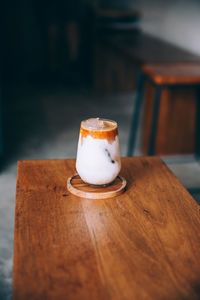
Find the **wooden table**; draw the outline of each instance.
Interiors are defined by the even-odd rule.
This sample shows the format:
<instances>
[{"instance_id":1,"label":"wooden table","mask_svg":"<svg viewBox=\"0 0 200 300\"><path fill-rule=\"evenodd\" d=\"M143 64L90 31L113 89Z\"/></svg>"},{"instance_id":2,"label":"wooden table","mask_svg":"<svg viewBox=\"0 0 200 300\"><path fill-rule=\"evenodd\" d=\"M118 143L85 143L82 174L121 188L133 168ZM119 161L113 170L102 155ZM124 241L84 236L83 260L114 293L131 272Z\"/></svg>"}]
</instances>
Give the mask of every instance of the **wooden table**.
<instances>
[{"instance_id":1,"label":"wooden table","mask_svg":"<svg viewBox=\"0 0 200 300\"><path fill-rule=\"evenodd\" d=\"M155 157L143 158L123 158L123 164L122 175L126 177L128 184L127 191L122 195L112 199L100 200L90 200L77 198L69 193L66 188L67 178L73 174L75 169L75 160L56 160L20 161L18 165L17 194L15 219L14 256L14 299L101 299L105 300L110 299L155 299L200 299L200 220L199 207L190 195L161 160Z\"/></svg>"}]
</instances>

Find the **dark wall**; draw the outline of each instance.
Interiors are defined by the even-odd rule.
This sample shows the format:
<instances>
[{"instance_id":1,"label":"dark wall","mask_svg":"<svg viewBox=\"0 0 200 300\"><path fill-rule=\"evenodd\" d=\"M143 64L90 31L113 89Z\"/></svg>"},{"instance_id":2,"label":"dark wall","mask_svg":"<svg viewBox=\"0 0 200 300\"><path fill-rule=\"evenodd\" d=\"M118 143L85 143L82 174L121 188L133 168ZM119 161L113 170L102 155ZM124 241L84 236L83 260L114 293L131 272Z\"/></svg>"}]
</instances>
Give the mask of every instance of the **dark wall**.
<instances>
[{"instance_id":1,"label":"dark wall","mask_svg":"<svg viewBox=\"0 0 200 300\"><path fill-rule=\"evenodd\" d=\"M2 39L2 58L3 63L2 67L3 78L15 78L26 77L28 74L36 72L43 69L46 56L46 50L47 36L47 30L45 22L48 22L46 14L48 6L48 3L53 2L59 5L59 1L35 0L10 0L8 1L4 0L1 11L2 11L2 30L3 28ZM77 14L84 18L85 15L85 23L87 27L88 19L87 17L89 8L82 2L77 0L76 5ZM68 13L69 17L70 13Z\"/></svg>"}]
</instances>

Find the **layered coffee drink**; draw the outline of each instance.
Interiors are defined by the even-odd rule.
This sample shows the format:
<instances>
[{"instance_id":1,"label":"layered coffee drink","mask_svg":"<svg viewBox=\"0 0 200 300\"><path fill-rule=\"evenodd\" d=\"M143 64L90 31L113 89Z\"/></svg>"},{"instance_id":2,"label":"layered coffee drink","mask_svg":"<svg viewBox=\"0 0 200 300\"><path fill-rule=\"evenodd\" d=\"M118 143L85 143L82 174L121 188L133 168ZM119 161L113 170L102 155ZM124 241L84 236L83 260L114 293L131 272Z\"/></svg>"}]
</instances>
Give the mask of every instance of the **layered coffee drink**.
<instances>
[{"instance_id":1,"label":"layered coffee drink","mask_svg":"<svg viewBox=\"0 0 200 300\"><path fill-rule=\"evenodd\" d=\"M76 168L79 175L84 182L95 185L105 185L110 183L115 180L120 171L121 167L120 151L118 133L118 127L116 122L111 120L96 118L91 118L81 122L80 132L78 146L76 164Z\"/></svg>"}]
</instances>

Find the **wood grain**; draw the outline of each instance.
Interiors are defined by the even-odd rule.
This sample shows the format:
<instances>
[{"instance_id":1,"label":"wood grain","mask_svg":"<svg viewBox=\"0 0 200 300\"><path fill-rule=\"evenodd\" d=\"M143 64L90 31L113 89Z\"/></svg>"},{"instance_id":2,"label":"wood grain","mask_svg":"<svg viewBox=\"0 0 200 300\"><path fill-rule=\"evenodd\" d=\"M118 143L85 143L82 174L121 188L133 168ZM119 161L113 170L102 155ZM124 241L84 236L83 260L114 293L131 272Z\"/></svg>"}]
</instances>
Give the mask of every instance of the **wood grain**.
<instances>
[{"instance_id":1,"label":"wood grain","mask_svg":"<svg viewBox=\"0 0 200 300\"><path fill-rule=\"evenodd\" d=\"M81 199L69 193L66 188L66 179L75 172L75 160L20 161L18 165L17 193L15 217L14 260L14 299L114 299L163 299L200 299L200 221L199 206L159 158L151 158L126 158L122 160L122 171L121 175L128 179L128 188L125 193L115 198L102 200L93 200Z\"/></svg>"}]
</instances>

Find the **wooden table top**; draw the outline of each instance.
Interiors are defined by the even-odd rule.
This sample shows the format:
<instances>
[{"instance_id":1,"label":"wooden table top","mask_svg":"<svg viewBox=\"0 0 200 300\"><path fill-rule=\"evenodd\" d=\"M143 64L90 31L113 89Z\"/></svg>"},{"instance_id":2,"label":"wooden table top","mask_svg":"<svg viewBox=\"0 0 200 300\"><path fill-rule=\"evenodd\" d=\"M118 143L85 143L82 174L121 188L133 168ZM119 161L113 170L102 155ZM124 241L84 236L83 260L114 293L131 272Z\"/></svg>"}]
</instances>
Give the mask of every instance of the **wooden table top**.
<instances>
[{"instance_id":1,"label":"wooden table top","mask_svg":"<svg viewBox=\"0 0 200 300\"><path fill-rule=\"evenodd\" d=\"M117 300L128 299L132 300L137 299L200 299L200 220L199 207L190 195L177 179L160 159L155 157L124 158L122 162L123 167L121 174L127 179L128 185L127 190L124 194L112 199L100 200L92 200L82 199L70 194L66 188L67 178L75 172L75 160L54 160L22 161L18 163L17 193L16 200L14 243L14 299L96 299L113 299Z\"/></svg>"},{"instance_id":2,"label":"wooden table top","mask_svg":"<svg viewBox=\"0 0 200 300\"><path fill-rule=\"evenodd\" d=\"M143 72L155 83L158 84L169 84L167 85L174 84L200 84L200 62L198 63L187 63L165 64L147 64L142 67Z\"/></svg>"}]
</instances>

